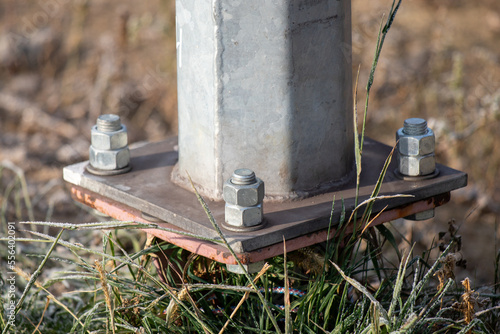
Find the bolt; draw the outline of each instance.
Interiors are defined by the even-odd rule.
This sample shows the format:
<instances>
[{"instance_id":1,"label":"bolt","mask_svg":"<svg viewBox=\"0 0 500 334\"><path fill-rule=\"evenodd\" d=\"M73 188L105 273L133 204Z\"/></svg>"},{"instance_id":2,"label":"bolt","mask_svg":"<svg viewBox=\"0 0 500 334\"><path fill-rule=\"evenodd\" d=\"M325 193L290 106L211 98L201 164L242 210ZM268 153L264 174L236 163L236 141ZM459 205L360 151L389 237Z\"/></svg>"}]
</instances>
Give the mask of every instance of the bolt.
<instances>
[{"instance_id":1,"label":"bolt","mask_svg":"<svg viewBox=\"0 0 500 334\"><path fill-rule=\"evenodd\" d=\"M123 173L130 170L129 161L130 163L130 155L128 145L128 139L126 126L121 124L120 116L111 114L105 114L98 117L96 124L91 130L91 145L89 149L89 165L87 169L90 173L101 175L113 175Z\"/></svg>"},{"instance_id":2,"label":"bolt","mask_svg":"<svg viewBox=\"0 0 500 334\"><path fill-rule=\"evenodd\" d=\"M251 274L259 272L263 267L265 263L265 261L261 261L257 262L248 264L242 264L245 269L247 273ZM239 274L243 274L246 272L237 264L226 264L226 267L228 271L234 273Z\"/></svg>"},{"instance_id":3,"label":"bolt","mask_svg":"<svg viewBox=\"0 0 500 334\"><path fill-rule=\"evenodd\" d=\"M434 152L435 146L435 137L433 131L427 127L427 123L424 119L418 118L409 118L404 121L404 126L396 132L396 139L398 142L397 156L398 160L398 172L404 176L419 177L433 174L436 170L435 165L435 156Z\"/></svg>"},{"instance_id":4,"label":"bolt","mask_svg":"<svg viewBox=\"0 0 500 334\"><path fill-rule=\"evenodd\" d=\"M234 171L231 178L231 182L234 184L239 185L246 185L251 184L256 182L256 178L255 174L252 170L243 168L244 169L238 169Z\"/></svg>"},{"instance_id":5,"label":"bolt","mask_svg":"<svg viewBox=\"0 0 500 334\"><path fill-rule=\"evenodd\" d=\"M99 116L96 123L97 127L98 130L104 132L112 132L120 130L122 127L120 118L118 115L110 114L105 114Z\"/></svg>"},{"instance_id":6,"label":"bolt","mask_svg":"<svg viewBox=\"0 0 500 334\"><path fill-rule=\"evenodd\" d=\"M408 135L422 135L426 133L428 128L427 127L427 123L424 119L418 118L409 118L404 121L404 123L403 132Z\"/></svg>"},{"instance_id":7,"label":"bolt","mask_svg":"<svg viewBox=\"0 0 500 334\"><path fill-rule=\"evenodd\" d=\"M421 221L430 219L434 218L435 214L435 210L434 209L430 209L425 211L415 213L406 217L404 217L404 219L416 221Z\"/></svg>"},{"instance_id":8,"label":"bolt","mask_svg":"<svg viewBox=\"0 0 500 334\"><path fill-rule=\"evenodd\" d=\"M262 206L264 195L264 182L256 177L254 172L250 169L242 168L234 171L230 179L225 182L223 188L223 195L225 202L225 225L226 229L242 231L251 229L253 230L259 228L262 222L263 214Z\"/></svg>"}]
</instances>

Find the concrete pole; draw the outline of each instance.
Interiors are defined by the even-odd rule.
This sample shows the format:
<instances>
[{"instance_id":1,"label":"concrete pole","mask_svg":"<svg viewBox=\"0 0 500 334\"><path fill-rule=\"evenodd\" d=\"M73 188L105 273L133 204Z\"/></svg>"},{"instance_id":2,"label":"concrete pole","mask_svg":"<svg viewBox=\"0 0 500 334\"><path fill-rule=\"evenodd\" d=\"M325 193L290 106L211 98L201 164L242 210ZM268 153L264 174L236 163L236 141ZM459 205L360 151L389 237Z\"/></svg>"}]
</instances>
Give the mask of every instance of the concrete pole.
<instances>
[{"instance_id":1,"label":"concrete pole","mask_svg":"<svg viewBox=\"0 0 500 334\"><path fill-rule=\"evenodd\" d=\"M186 179L186 170L203 195L213 199L222 199L223 184L237 168L250 168L265 182L266 198L280 200L299 198L323 192L346 181L353 170L353 135L351 45L351 0L176 0L179 137L179 160L171 177L176 183L190 189Z\"/></svg>"}]
</instances>

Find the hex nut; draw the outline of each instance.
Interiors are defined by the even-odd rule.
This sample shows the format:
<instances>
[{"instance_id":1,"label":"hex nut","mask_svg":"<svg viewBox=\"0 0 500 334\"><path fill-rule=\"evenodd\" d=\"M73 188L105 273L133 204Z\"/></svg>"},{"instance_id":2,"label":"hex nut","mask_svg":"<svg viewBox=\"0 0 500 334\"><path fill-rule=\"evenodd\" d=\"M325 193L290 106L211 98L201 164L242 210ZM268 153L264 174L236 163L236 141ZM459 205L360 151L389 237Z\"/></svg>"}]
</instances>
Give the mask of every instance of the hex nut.
<instances>
[{"instance_id":1,"label":"hex nut","mask_svg":"<svg viewBox=\"0 0 500 334\"><path fill-rule=\"evenodd\" d=\"M246 185L236 185L231 182L231 180L227 180L224 184L223 189L223 196L226 203L233 205L237 205L245 207L253 206L261 204L264 198L264 182L258 178L256 178L256 182L252 184Z\"/></svg>"},{"instance_id":2,"label":"hex nut","mask_svg":"<svg viewBox=\"0 0 500 334\"><path fill-rule=\"evenodd\" d=\"M428 128L426 133L422 135L408 135L403 132L403 127L397 131L396 140L399 140L398 145L398 152L403 155L410 156L421 156L429 154L434 153L435 145L435 136L433 131Z\"/></svg>"},{"instance_id":3,"label":"hex nut","mask_svg":"<svg viewBox=\"0 0 500 334\"><path fill-rule=\"evenodd\" d=\"M95 149L102 150L115 150L123 148L127 146L128 142L127 129L125 125L121 125L121 129L117 131L105 132L98 130L97 125L94 125L91 130L91 144Z\"/></svg>"},{"instance_id":4,"label":"hex nut","mask_svg":"<svg viewBox=\"0 0 500 334\"><path fill-rule=\"evenodd\" d=\"M436 166L435 157L434 153L422 156L411 156L399 155L399 172L404 175L411 176L422 176L434 173Z\"/></svg>"},{"instance_id":5,"label":"hex nut","mask_svg":"<svg viewBox=\"0 0 500 334\"><path fill-rule=\"evenodd\" d=\"M128 166L130 161L130 153L128 147L123 148L116 150L103 150L90 146L89 153L89 159L91 166L97 169L104 170L114 170L123 168Z\"/></svg>"},{"instance_id":6,"label":"hex nut","mask_svg":"<svg viewBox=\"0 0 500 334\"><path fill-rule=\"evenodd\" d=\"M250 207L241 207L237 205L225 204L225 221L227 225L238 227L250 227L258 225L262 222L263 213L262 204Z\"/></svg>"}]
</instances>

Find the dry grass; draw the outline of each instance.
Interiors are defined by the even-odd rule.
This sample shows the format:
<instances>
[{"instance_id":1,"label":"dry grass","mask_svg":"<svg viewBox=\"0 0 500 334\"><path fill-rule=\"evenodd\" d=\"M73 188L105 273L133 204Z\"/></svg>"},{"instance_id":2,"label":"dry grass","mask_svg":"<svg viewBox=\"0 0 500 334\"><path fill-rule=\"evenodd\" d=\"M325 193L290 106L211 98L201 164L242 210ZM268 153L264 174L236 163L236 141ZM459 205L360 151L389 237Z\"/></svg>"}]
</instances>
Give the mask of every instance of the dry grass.
<instances>
[{"instance_id":1,"label":"dry grass","mask_svg":"<svg viewBox=\"0 0 500 334\"><path fill-rule=\"evenodd\" d=\"M52 9L26 1L4 0L0 5L0 161L6 161L0 168L0 197L3 221L44 220L80 222L94 220L89 212L74 205L65 189L60 172L63 166L87 159L90 126L100 112L118 112L129 126L131 141L160 140L176 132L175 31L173 0L155 0L141 3L131 0L52 2L61 5ZM463 238L464 248L447 256L440 279L444 288L448 277L469 277L477 284L493 283L498 233L496 222L500 213L500 187L498 183L500 160L498 134L500 127L500 43L500 2L488 0L474 1L405 1L383 52L373 87L366 130L368 136L393 145L395 131L405 118L416 115L426 117L438 138L438 161L469 172L471 186L455 195L458 200L439 211L437 220L399 227L408 230L408 240L420 241L427 247L438 232L444 229L449 218L457 218ZM366 81L382 12L387 12L390 0L363 1L353 0L353 71L361 64L361 87ZM323 259L306 249L302 255L304 267L312 273L321 272ZM88 247L100 246L103 235L89 232L77 240ZM50 287L56 302L65 287L57 284ZM465 257L470 261L466 272L454 265ZM22 267L33 268L36 262L31 258L23 258ZM23 245L21 253L38 253L29 245ZM467 279L469 295L467 300L473 300L473 291ZM56 232L48 227L38 227L51 235ZM469 208L475 208L472 214L468 215ZM44 21L43 13L51 19ZM135 247L130 240L128 247Z\"/></svg>"},{"instance_id":2,"label":"dry grass","mask_svg":"<svg viewBox=\"0 0 500 334\"><path fill-rule=\"evenodd\" d=\"M118 112L129 126L131 141L160 140L176 132L176 89L174 4L172 0L157 0L138 5L133 0L100 2L93 0L75 2L52 1L58 5L51 8L19 1L7 0L0 5L0 41L0 105L2 116L0 127L0 160L8 160L23 169L28 181L28 192L35 198L34 209L37 219L65 221L91 219L72 205L61 179L61 167L86 159L88 154L89 130L99 112ZM439 221L446 221L450 218L462 219L468 208L477 207L473 220L462 227L476 244L478 223L488 236L494 236L494 220L500 212L498 186L500 158L496 136L499 130L500 68L500 45L496 42L500 32L499 3L485 0L477 2L405 2L384 49L373 89L366 129L369 136L392 145L395 131L406 117L417 115L426 117L438 136L438 161L469 172L471 186L460 194L451 212L463 211L460 217L448 212ZM365 83L382 14L391 5L389 0L365 1L355 0L353 4L353 71L361 64L361 87ZM11 205L7 216L9 220L33 219L17 216ZM0 189L8 189L10 176L0 179ZM492 274L480 271L480 281L491 281ZM467 257L475 257L480 264L481 255L468 250ZM433 225L421 228L423 234Z\"/></svg>"}]
</instances>

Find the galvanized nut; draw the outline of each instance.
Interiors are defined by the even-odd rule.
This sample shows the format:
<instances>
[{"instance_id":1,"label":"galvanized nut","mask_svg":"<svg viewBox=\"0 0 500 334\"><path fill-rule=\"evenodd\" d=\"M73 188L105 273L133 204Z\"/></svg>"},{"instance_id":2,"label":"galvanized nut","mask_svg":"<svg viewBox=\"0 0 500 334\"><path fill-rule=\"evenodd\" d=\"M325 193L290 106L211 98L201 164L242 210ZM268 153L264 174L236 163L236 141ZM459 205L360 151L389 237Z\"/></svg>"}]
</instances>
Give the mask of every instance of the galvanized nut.
<instances>
[{"instance_id":1,"label":"galvanized nut","mask_svg":"<svg viewBox=\"0 0 500 334\"><path fill-rule=\"evenodd\" d=\"M254 173L246 168L241 170L236 170L232 177L232 178L226 181L223 187L223 197L227 204L238 205L244 207L254 206L262 203L264 196L264 184L262 180L256 178ZM244 175L245 171L250 175Z\"/></svg>"},{"instance_id":2,"label":"galvanized nut","mask_svg":"<svg viewBox=\"0 0 500 334\"><path fill-rule=\"evenodd\" d=\"M409 176L423 176L431 174L435 171L436 167L434 149L435 151L435 136L433 131L427 127L427 123L424 119L418 118L411 118L404 121L404 127L399 129L396 133L396 139L398 142L397 150L398 164L398 170L402 175Z\"/></svg>"},{"instance_id":3,"label":"galvanized nut","mask_svg":"<svg viewBox=\"0 0 500 334\"><path fill-rule=\"evenodd\" d=\"M435 138L434 133L431 129L427 127L427 123L425 120L417 118L411 118L406 120L405 119L404 127L399 129L396 134L396 140L399 140L398 147L399 153L403 155L414 156L420 156L434 153L435 147Z\"/></svg>"},{"instance_id":4,"label":"galvanized nut","mask_svg":"<svg viewBox=\"0 0 500 334\"><path fill-rule=\"evenodd\" d=\"M98 170L109 171L122 169L128 166L130 161L130 154L128 146L128 139L126 126L122 124L118 115L106 114L98 117L96 125L91 128L91 145L89 149L89 161L91 166Z\"/></svg>"},{"instance_id":5,"label":"galvanized nut","mask_svg":"<svg viewBox=\"0 0 500 334\"><path fill-rule=\"evenodd\" d=\"M120 149L126 147L128 143L127 129L125 125L121 124L119 116L113 115L108 114L99 116L97 124L92 127L91 132L91 144L94 148L104 150L111 150ZM107 120L110 124L106 124Z\"/></svg>"},{"instance_id":6,"label":"galvanized nut","mask_svg":"<svg viewBox=\"0 0 500 334\"><path fill-rule=\"evenodd\" d=\"M404 175L411 176L422 176L426 175L431 174L435 171L436 166L435 159L434 155L426 155L424 156L400 156L399 165L399 172Z\"/></svg>"},{"instance_id":7,"label":"galvanized nut","mask_svg":"<svg viewBox=\"0 0 500 334\"><path fill-rule=\"evenodd\" d=\"M258 225L262 222L262 204L250 207L243 207L235 205L226 204L225 211L225 217L226 223L233 226L242 227L252 227Z\"/></svg>"},{"instance_id":8,"label":"galvanized nut","mask_svg":"<svg viewBox=\"0 0 500 334\"><path fill-rule=\"evenodd\" d=\"M261 224L263 217L263 210L262 205L264 197L264 182L255 176L255 174L252 170L243 168L235 170L231 178L224 183L223 190L223 196L226 203L225 208L225 220L226 226L231 226L239 228L244 228L253 227Z\"/></svg>"},{"instance_id":9,"label":"galvanized nut","mask_svg":"<svg viewBox=\"0 0 500 334\"><path fill-rule=\"evenodd\" d=\"M97 149L90 145L89 154L89 158L91 165L95 168L102 170L114 170L124 168L128 166L130 161L130 153L128 147L116 150L103 150Z\"/></svg>"}]
</instances>

